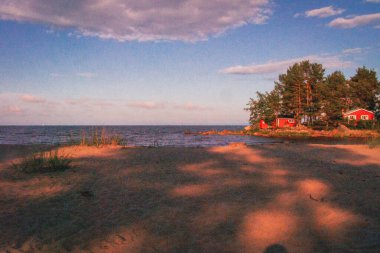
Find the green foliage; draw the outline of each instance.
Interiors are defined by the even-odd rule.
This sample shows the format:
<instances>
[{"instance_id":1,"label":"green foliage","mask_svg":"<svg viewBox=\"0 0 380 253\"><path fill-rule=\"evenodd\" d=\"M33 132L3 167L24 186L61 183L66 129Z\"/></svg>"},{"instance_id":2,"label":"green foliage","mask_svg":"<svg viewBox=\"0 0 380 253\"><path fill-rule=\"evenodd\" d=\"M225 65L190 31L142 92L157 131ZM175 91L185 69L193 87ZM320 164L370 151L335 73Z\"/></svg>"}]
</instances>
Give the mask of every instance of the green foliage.
<instances>
[{"instance_id":1,"label":"green foliage","mask_svg":"<svg viewBox=\"0 0 380 253\"><path fill-rule=\"evenodd\" d=\"M279 137L310 137L310 133L306 132L302 132L288 131L279 131L281 132L276 132L276 136Z\"/></svg>"},{"instance_id":2,"label":"green foliage","mask_svg":"<svg viewBox=\"0 0 380 253\"><path fill-rule=\"evenodd\" d=\"M349 87L342 72L336 71L329 75L328 75L324 82L319 85L318 90L320 98L320 112L324 114L323 120L328 124L342 118L342 110L347 111L349 107L348 89Z\"/></svg>"},{"instance_id":3,"label":"green foliage","mask_svg":"<svg viewBox=\"0 0 380 253\"><path fill-rule=\"evenodd\" d=\"M251 98L248 104L247 103L248 108L244 109L250 111L250 121L251 125L257 124L262 118L265 122L270 122L274 120L276 116L280 113L281 107L281 102L280 91L279 86L276 86L275 89L270 92L261 93L257 91L257 98L255 99Z\"/></svg>"},{"instance_id":4,"label":"green foliage","mask_svg":"<svg viewBox=\"0 0 380 253\"><path fill-rule=\"evenodd\" d=\"M359 107L364 109L380 111L380 84L377 79L375 70L369 70L364 67L357 69L356 73L348 82L341 71L336 71L326 77L324 76L325 70L321 64L303 61L294 64L288 68L285 74L280 74L273 91L263 93L257 92L257 96L255 99L251 98L246 110L250 111L250 123L254 124L258 122L262 119L269 123L279 115L294 115L298 122L305 122L309 126L314 126L314 129L330 129L337 126L337 124L342 118L342 112ZM373 129L371 124L359 122L353 126L357 129Z\"/></svg>"},{"instance_id":5,"label":"green foliage","mask_svg":"<svg viewBox=\"0 0 380 253\"><path fill-rule=\"evenodd\" d=\"M357 68L356 74L351 78L349 83L350 87L350 97L352 101L352 107L359 107L371 110L375 110L379 101L378 97L380 93L380 84L377 79L376 73L374 70L370 70L365 67Z\"/></svg>"},{"instance_id":6,"label":"green foliage","mask_svg":"<svg viewBox=\"0 0 380 253\"><path fill-rule=\"evenodd\" d=\"M372 138L367 142L369 143L367 143L370 149L376 148L376 147L380 146L380 138Z\"/></svg>"},{"instance_id":7,"label":"green foliage","mask_svg":"<svg viewBox=\"0 0 380 253\"><path fill-rule=\"evenodd\" d=\"M356 130L375 130L380 129L380 122L373 120L367 120L353 121L341 120L340 123L346 126L351 129Z\"/></svg>"},{"instance_id":8,"label":"green foliage","mask_svg":"<svg viewBox=\"0 0 380 253\"><path fill-rule=\"evenodd\" d=\"M313 122L313 124L311 128L314 130L319 130L317 131L326 130L331 130L336 127L336 124L329 124L329 122L327 121L321 120L317 120Z\"/></svg>"},{"instance_id":9,"label":"green foliage","mask_svg":"<svg viewBox=\"0 0 380 253\"><path fill-rule=\"evenodd\" d=\"M47 153L42 152L33 154L25 158L18 164L13 164L13 167L17 170L26 173L41 173L59 171L63 171L69 169L71 165L72 160L67 156L58 154L58 150L54 150L56 151L51 151Z\"/></svg>"},{"instance_id":10,"label":"green foliage","mask_svg":"<svg viewBox=\"0 0 380 253\"><path fill-rule=\"evenodd\" d=\"M295 115L299 123L302 117L309 125L312 121L318 112L319 97L317 92L317 88L323 80L325 71L322 65L317 63L311 63L308 61L303 61L289 67L286 73L279 76L279 80L277 84L281 87L282 107L282 111L286 114Z\"/></svg>"}]
</instances>

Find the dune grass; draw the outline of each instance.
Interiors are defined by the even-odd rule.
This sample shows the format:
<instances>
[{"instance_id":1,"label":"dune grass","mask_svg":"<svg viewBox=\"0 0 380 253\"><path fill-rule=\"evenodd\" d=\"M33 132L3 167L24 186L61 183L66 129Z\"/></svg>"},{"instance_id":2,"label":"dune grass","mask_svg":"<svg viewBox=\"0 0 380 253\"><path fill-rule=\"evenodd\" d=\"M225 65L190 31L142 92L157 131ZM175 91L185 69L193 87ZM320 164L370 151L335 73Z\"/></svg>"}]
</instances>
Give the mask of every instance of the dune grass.
<instances>
[{"instance_id":1,"label":"dune grass","mask_svg":"<svg viewBox=\"0 0 380 253\"><path fill-rule=\"evenodd\" d=\"M88 146L92 146L113 145L121 145L124 141L121 137L115 134L110 135L108 135L104 127L102 130L98 130L96 127L92 132L88 138L87 135L85 131L83 129L82 134L82 138L80 144L81 145Z\"/></svg>"},{"instance_id":2,"label":"dune grass","mask_svg":"<svg viewBox=\"0 0 380 253\"><path fill-rule=\"evenodd\" d=\"M104 128L100 130L97 129L99 128L95 128L88 136L86 132L87 131L82 130L82 134L81 138L80 145L85 146L97 146L97 147L101 146L112 145L114 146L121 145L125 144L125 140L118 135L116 134L108 134Z\"/></svg>"},{"instance_id":3,"label":"dune grass","mask_svg":"<svg viewBox=\"0 0 380 253\"><path fill-rule=\"evenodd\" d=\"M380 146L380 138L371 138L367 143L370 149L376 148L376 147Z\"/></svg>"},{"instance_id":4,"label":"dune grass","mask_svg":"<svg viewBox=\"0 0 380 253\"><path fill-rule=\"evenodd\" d=\"M47 152L38 152L28 156L24 158L18 163L13 164L13 167L17 170L24 173L41 173L59 171L64 171L72 167L71 164L72 161L68 155L59 154L58 150Z\"/></svg>"}]
</instances>

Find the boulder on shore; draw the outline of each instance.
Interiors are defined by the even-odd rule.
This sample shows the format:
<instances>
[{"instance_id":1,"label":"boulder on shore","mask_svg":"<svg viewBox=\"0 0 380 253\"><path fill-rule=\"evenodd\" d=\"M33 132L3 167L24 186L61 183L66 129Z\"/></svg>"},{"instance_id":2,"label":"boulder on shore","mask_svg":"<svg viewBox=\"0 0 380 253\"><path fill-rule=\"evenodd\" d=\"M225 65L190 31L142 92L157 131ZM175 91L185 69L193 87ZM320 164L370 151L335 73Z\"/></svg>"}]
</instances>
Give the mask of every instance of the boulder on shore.
<instances>
[{"instance_id":1,"label":"boulder on shore","mask_svg":"<svg viewBox=\"0 0 380 253\"><path fill-rule=\"evenodd\" d=\"M344 125L343 124L339 124L339 126L337 128L338 131L344 133L346 133L350 131L350 129Z\"/></svg>"},{"instance_id":2,"label":"boulder on shore","mask_svg":"<svg viewBox=\"0 0 380 253\"><path fill-rule=\"evenodd\" d=\"M244 130L249 131L253 130L253 126L251 125L244 127Z\"/></svg>"}]
</instances>

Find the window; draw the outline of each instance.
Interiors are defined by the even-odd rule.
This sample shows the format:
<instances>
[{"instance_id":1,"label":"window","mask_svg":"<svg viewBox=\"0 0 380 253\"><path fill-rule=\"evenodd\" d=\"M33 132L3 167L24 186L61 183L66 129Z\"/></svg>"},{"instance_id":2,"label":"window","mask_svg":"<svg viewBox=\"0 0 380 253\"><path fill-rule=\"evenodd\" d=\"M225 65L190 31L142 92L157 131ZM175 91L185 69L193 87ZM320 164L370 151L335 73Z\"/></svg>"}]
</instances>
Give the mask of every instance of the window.
<instances>
[{"instance_id":1,"label":"window","mask_svg":"<svg viewBox=\"0 0 380 253\"><path fill-rule=\"evenodd\" d=\"M290 123L294 123L294 119L289 119L288 122Z\"/></svg>"},{"instance_id":2,"label":"window","mask_svg":"<svg viewBox=\"0 0 380 253\"><path fill-rule=\"evenodd\" d=\"M349 115L349 120L356 120L356 115Z\"/></svg>"},{"instance_id":3,"label":"window","mask_svg":"<svg viewBox=\"0 0 380 253\"><path fill-rule=\"evenodd\" d=\"M361 115L361 120L368 120L369 118L369 116L367 115Z\"/></svg>"}]
</instances>

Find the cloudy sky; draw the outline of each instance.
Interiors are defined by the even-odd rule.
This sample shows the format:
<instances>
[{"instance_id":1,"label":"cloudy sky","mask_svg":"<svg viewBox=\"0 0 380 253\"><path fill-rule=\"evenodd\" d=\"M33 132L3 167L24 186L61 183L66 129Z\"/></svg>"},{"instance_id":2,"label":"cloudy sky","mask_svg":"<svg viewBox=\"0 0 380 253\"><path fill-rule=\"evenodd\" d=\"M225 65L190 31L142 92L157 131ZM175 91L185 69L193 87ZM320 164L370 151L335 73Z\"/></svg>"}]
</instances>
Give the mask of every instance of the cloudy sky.
<instances>
[{"instance_id":1,"label":"cloudy sky","mask_svg":"<svg viewBox=\"0 0 380 253\"><path fill-rule=\"evenodd\" d=\"M277 77L292 63L306 59L323 64L328 73L338 69L350 77L358 66L366 66L380 72L380 0L338 0L334 1L292 0L138 0L0 0L0 124L242 124L247 124L248 114L242 109L255 92L271 90Z\"/></svg>"}]
</instances>

